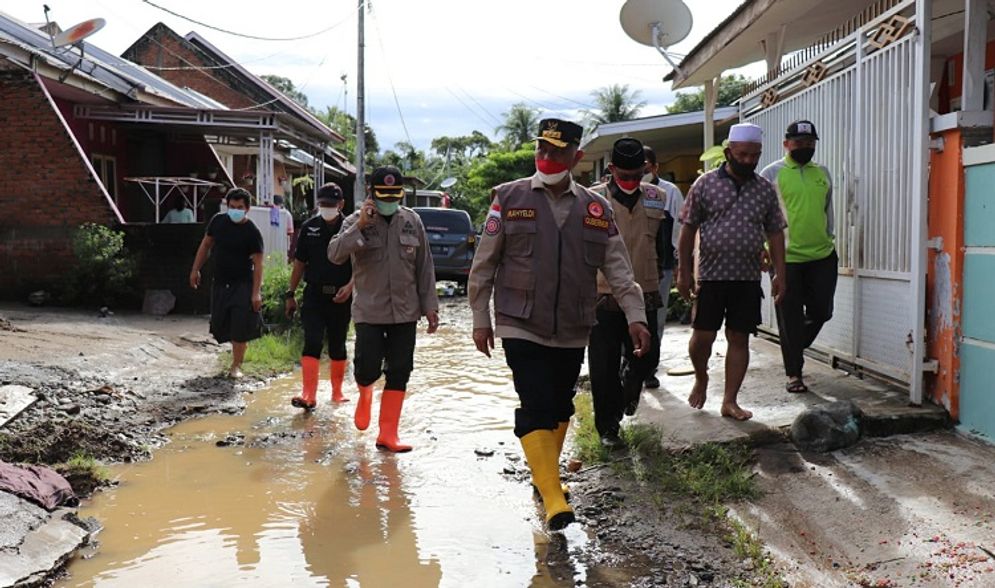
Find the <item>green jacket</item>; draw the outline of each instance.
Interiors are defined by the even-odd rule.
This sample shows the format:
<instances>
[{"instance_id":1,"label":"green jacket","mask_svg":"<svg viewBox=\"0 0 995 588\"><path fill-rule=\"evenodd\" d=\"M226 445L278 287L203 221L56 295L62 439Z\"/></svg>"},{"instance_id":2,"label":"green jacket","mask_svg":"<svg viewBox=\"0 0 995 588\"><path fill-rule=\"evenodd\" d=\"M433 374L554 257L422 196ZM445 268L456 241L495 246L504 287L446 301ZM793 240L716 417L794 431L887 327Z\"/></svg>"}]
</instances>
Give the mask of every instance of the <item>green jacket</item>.
<instances>
[{"instance_id":1,"label":"green jacket","mask_svg":"<svg viewBox=\"0 0 995 588\"><path fill-rule=\"evenodd\" d=\"M760 174L774 186L782 205L788 225L786 232L786 262L799 263L824 259L833 253L834 247L834 218L832 198L833 189L831 175L826 167L812 162L800 166L787 154L784 159L774 162L762 170Z\"/></svg>"}]
</instances>

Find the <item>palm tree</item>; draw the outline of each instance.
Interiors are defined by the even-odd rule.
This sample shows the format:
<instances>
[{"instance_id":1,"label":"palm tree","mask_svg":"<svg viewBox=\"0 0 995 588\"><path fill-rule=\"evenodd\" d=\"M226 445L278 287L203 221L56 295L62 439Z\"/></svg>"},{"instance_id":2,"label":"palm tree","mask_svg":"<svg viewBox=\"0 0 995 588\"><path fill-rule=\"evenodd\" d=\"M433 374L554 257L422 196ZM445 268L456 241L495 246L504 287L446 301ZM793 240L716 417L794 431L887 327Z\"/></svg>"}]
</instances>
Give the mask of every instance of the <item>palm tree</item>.
<instances>
[{"instance_id":1,"label":"palm tree","mask_svg":"<svg viewBox=\"0 0 995 588\"><path fill-rule=\"evenodd\" d=\"M641 109L646 106L646 101L639 101L641 96L639 90L630 90L628 84L623 85L616 84L595 90L591 93L598 110L584 110L585 114L592 123L599 124L631 120L637 118Z\"/></svg>"},{"instance_id":2,"label":"palm tree","mask_svg":"<svg viewBox=\"0 0 995 588\"><path fill-rule=\"evenodd\" d=\"M530 107L521 102L513 105L509 111L503 113L504 123L496 128L496 132L502 134L509 147L515 148L534 139L538 130L539 115L538 110Z\"/></svg>"}]
</instances>

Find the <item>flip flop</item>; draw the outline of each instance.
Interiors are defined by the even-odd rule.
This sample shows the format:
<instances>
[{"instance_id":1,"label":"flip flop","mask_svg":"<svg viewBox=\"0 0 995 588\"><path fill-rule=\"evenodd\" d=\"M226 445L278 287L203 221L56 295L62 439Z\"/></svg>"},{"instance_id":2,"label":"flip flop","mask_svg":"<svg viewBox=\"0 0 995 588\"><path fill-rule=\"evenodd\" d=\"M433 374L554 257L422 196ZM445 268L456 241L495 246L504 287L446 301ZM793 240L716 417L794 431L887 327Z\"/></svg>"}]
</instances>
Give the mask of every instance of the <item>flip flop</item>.
<instances>
[{"instance_id":1,"label":"flip flop","mask_svg":"<svg viewBox=\"0 0 995 588\"><path fill-rule=\"evenodd\" d=\"M786 392L794 394L800 394L809 392L808 388L803 381L799 380L793 380L795 381L788 382L785 386Z\"/></svg>"},{"instance_id":2,"label":"flip flop","mask_svg":"<svg viewBox=\"0 0 995 588\"><path fill-rule=\"evenodd\" d=\"M693 366L676 366L668 369L666 373L670 376L682 376L693 375L695 371Z\"/></svg>"}]
</instances>

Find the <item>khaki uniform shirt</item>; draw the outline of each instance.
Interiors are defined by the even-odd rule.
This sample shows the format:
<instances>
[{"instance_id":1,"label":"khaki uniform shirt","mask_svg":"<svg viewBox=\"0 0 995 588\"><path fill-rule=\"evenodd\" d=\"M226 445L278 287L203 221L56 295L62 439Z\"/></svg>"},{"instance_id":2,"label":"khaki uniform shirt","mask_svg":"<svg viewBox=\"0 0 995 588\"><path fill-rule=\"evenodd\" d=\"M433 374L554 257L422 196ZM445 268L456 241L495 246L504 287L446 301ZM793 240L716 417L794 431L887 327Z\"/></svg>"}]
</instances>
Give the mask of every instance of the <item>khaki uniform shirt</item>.
<instances>
[{"instance_id":1,"label":"khaki uniform shirt","mask_svg":"<svg viewBox=\"0 0 995 588\"><path fill-rule=\"evenodd\" d=\"M333 236L328 246L328 259L334 263L343 263L351 258L354 278L352 316L355 323L392 324L415 322L431 311L437 311L439 307L435 284L434 266L422 221L416 212L406 207L400 207L389 223L382 215L376 215L373 223L361 231L358 227L359 210L346 218L339 233Z\"/></svg>"},{"instance_id":2,"label":"khaki uniform shirt","mask_svg":"<svg viewBox=\"0 0 995 588\"><path fill-rule=\"evenodd\" d=\"M477 249L468 283L468 294L473 316L474 328L492 328L490 303L493 292L496 272L502 261L505 239L503 229L492 236L484 232ZM620 235L616 232L608 238L604 262L600 269L607 279L629 323L646 322L646 318L642 290L634 280L633 273L626 247ZM536 175L531 178L531 185L536 197L547 198L557 225L562 227L574 205L576 197L586 189L572 181L565 193L554 195ZM501 338L519 338L550 347L572 348L587 347L588 337L571 338L543 337L521 328L499 324L494 334Z\"/></svg>"},{"instance_id":3,"label":"khaki uniform shirt","mask_svg":"<svg viewBox=\"0 0 995 588\"><path fill-rule=\"evenodd\" d=\"M628 251L636 280L647 295L658 291L659 283L658 262L656 245L661 224L665 217L665 193L653 185L643 182L638 192L633 194L637 201L631 210L615 198L615 191L620 189L613 184L600 184L590 189L605 197L610 203L613 209L616 224ZM598 274L598 294L611 294L611 288L602 272Z\"/></svg>"}]
</instances>

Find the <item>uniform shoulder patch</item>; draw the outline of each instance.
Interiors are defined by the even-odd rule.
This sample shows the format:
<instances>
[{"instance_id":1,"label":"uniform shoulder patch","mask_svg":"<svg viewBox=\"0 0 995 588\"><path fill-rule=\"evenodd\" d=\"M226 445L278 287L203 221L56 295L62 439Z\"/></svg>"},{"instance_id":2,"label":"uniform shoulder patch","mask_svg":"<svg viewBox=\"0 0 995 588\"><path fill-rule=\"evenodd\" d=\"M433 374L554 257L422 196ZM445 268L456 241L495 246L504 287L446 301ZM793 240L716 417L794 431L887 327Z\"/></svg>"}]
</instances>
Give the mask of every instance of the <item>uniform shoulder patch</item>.
<instances>
[{"instance_id":1,"label":"uniform shoulder patch","mask_svg":"<svg viewBox=\"0 0 995 588\"><path fill-rule=\"evenodd\" d=\"M588 204L587 209L588 214L592 217L597 218L602 218L604 215L604 208L598 201L593 201Z\"/></svg>"},{"instance_id":2,"label":"uniform shoulder patch","mask_svg":"<svg viewBox=\"0 0 995 588\"><path fill-rule=\"evenodd\" d=\"M501 229L501 221L499 216L488 215L485 223L484 230L484 234L491 236L497 235Z\"/></svg>"}]
</instances>

